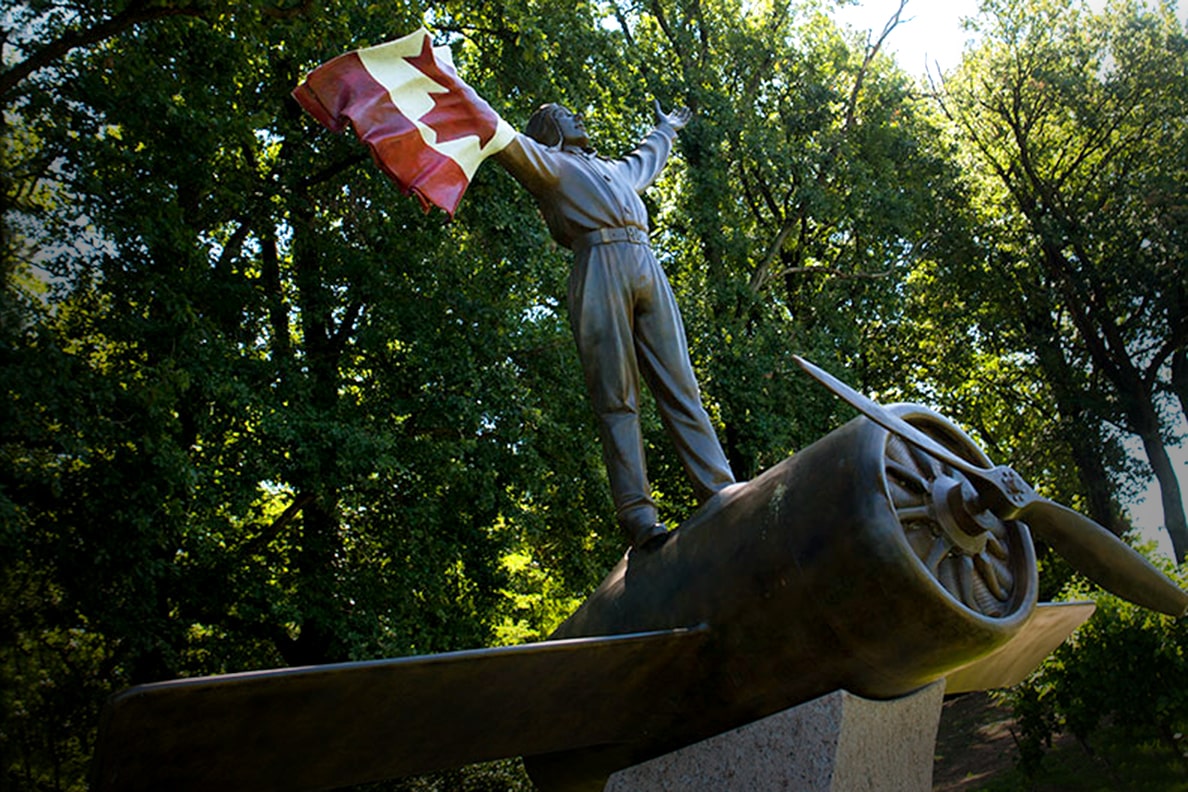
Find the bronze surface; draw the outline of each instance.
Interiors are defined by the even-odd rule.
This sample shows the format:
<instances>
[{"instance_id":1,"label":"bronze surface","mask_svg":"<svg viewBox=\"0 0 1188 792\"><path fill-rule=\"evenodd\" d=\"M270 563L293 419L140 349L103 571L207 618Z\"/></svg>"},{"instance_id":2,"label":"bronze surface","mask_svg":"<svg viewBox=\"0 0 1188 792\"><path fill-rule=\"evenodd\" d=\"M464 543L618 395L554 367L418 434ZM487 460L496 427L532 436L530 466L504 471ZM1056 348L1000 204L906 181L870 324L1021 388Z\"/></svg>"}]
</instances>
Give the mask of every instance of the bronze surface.
<instances>
[{"instance_id":1,"label":"bronze surface","mask_svg":"<svg viewBox=\"0 0 1188 792\"><path fill-rule=\"evenodd\" d=\"M135 688L112 699L102 730L97 771L97 789L315 789L401 776L521 754L542 791L593 790L614 771L839 689L874 699L896 698L951 674L957 689L998 684L1024 673L1086 615L1082 605L1036 611L1036 565L1027 524L974 509L966 500L964 465L987 467L990 461L960 430L931 410L900 404L892 412L958 458L958 465L939 460L864 417L857 418L758 477L716 495L655 551L630 551L549 642L529 646L172 682Z\"/></svg>"},{"instance_id":2,"label":"bronze surface","mask_svg":"<svg viewBox=\"0 0 1188 792\"><path fill-rule=\"evenodd\" d=\"M1008 643L987 655L946 675L946 694L952 694L1011 687L1021 682L1052 652L1092 615L1096 606L1091 602L1069 602L1065 603L1043 603L1038 606L1032 617Z\"/></svg>"},{"instance_id":3,"label":"bronze surface","mask_svg":"<svg viewBox=\"0 0 1188 792\"><path fill-rule=\"evenodd\" d=\"M1188 595L1144 557L1096 522L1058 503L1042 497L1012 469L1004 465L974 464L951 451L880 405L804 359L794 355L799 365L812 376L869 418L941 461L959 470L971 484L970 495L957 498L958 510L973 512L989 511L1002 520L1024 520L1076 569L1105 589L1144 607L1178 617L1188 612Z\"/></svg>"},{"instance_id":4,"label":"bronze surface","mask_svg":"<svg viewBox=\"0 0 1188 792\"><path fill-rule=\"evenodd\" d=\"M681 623L710 624L703 653L710 663L684 696L691 716L664 725L644 720L648 738L525 759L537 787L550 792L577 792L621 769L841 688L872 700L894 698L913 692L1007 643L1032 616L1037 588L1035 558L1026 526L1011 521L995 528L1011 578L1001 598L980 596L990 589L967 551L924 518L935 516L926 479L952 477L955 471L922 458L910 467L898 437L865 418L857 418L748 483L716 496L654 553L629 553L556 634L557 638L654 630ZM985 463L985 456L961 431L929 409L899 404L895 413L972 463ZM917 481L918 502L903 490L902 479Z\"/></svg>"},{"instance_id":5,"label":"bronze surface","mask_svg":"<svg viewBox=\"0 0 1188 792\"><path fill-rule=\"evenodd\" d=\"M694 679L705 627L654 634L562 641L401 659L255 672L166 682L135 687L113 697L104 713L93 784L96 790L252 791L321 789L416 774L529 752L553 750L620 739L633 728L623 720L632 712L623 699L655 690L647 704L671 718L680 717L661 693L666 678Z\"/></svg>"}]
</instances>

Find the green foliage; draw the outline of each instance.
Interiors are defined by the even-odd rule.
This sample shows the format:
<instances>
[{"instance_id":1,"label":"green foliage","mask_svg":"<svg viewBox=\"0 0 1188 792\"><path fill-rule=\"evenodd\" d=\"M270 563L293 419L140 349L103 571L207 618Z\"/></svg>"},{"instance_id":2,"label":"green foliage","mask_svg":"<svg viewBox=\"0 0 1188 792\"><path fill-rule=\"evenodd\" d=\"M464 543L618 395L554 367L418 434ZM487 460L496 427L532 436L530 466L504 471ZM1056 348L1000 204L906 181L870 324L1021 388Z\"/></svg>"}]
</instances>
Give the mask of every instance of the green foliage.
<instances>
[{"instance_id":1,"label":"green foliage","mask_svg":"<svg viewBox=\"0 0 1188 792\"><path fill-rule=\"evenodd\" d=\"M840 30L810 4L662 3L634 13L622 7L617 18L650 91L667 102L688 104L696 116L679 141L683 168L671 168L655 192L661 209L655 222L670 276L686 310L686 325L700 382L721 424L726 451L737 474L749 478L838 423L833 399L804 381L790 356L796 352L830 365L853 365L864 386L882 387L884 370L873 371L864 348L873 344L872 332L900 313L898 283L923 250L914 240L939 234L938 192L949 182L943 158L923 143L935 130L906 77L887 59Z\"/></svg>"},{"instance_id":2,"label":"green foliage","mask_svg":"<svg viewBox=\"0 0 1188 792\"><path fill-rule=\"evenodd\" d=\"M1059 470L1096 520L1123 532L1111 495L1134 468L1117 449L1117 427L1140 440L1161 487L1165 522L1181 561L1188 550L1188 536L1178 482L1164 446L1183 430L1183 400L1177 409L1161 394L1172 390L1170 363L1185 346L1183 220L1170 206L1183 204L1185 34L1171 7L1119 2L1096 14L1085 5L1038 0L987 1L974 24L982 42L941 85L941 104L951 121L967 171L969 246L937 276L962 292L977 323L972 346L1026 373L1025 384L1043 383L1030 397L1069 457L1036 462Z\"/></svg>"},{"instance_id":3,"label":"green foliage","mask_svg":"<svg viewBox=\"0 0 1188 792\"><path fill-rule=\"evenodd\" d=\"M1019 745L1023 769L1035 774L1054 733L1071 732L1081 744L1091 749L1100 733L1108 728L1133 744L1155 743L1167 757L1188 767L1188 753L1181 741L1188 726L1188 633L1183 621L1158 615L1105 593L1092 592L1098 608L1094 615L1026 681L1006 695L1019 721ZM1183 569L1164 568L1182 586L1188 578ZM1069 598L1084 599L1089 592L1073 588L1065 593Z\"/></svg>"},{"instance_id":4,"label":"green foliage","mask_svg":"<svg viewBox=\"0 0 1188 792\"><path fill-rule=\"evenodd\" d=\"M794 367L794 352L823 363L884 400L918 398L958 414L994 451L1075 504L1086 454L1117 461L1108 432L1077 430L1118 417L1120 404L1029 263L1036 247L1024 213L1002 210L1003 187L969 167L979 153L949 136L929 99L877 47L835 27L814 4L665 0L653 3L227 3L199 2L25 3L5 20L0 342L0 788L81 789L103 698L126 685L180 676L467 648L545 638L623 552L564 309L568 256L551 244L531 198L497 168L480 168L455 222L422 212L379 173L355 139L322 132L287 95L308 69L347 50L388 40L426 22L453 48L462 74L514 124L541 102L560 101L580 110L608 156L628 148L651 123L651 97L696 111L663 178L647 195L658 245L682 307L699 382L737 474L750 478L849 417ZM1109 271L1109 295L1126 294L1151 273L1174 286L1181 247L1182 129L1172 127L1154 155L1140 149L1104 183L1084 182L1088 202L1114 190L1112 210L1084 216L1102 262L1132 247L1154 251ZM694 499L651 407L644 416L648 458L664 520L680 522ZM1149 60L1178 41L1163 17L1133 16L1135 43L1113 35L1119 76L1168 81ZM524 789L522 770L514 763L385 785L395 789ZM1136 306L1127 320L1175 336L1171 287ZM1068 102L1094 70L1081 60L1079 72L1044 72ZM1044 406L1058 393L1103 392L1048 422ZM1037 358L1035 340L1056 326L1065 366ZM968 69L993 87L998 66L972 58ZM1080 115L1116 106L1125 80L1098 104L1075 107ZM1158 112L1173 113L1183 93L1159 94Z\"/></svg>"}]
</instances>

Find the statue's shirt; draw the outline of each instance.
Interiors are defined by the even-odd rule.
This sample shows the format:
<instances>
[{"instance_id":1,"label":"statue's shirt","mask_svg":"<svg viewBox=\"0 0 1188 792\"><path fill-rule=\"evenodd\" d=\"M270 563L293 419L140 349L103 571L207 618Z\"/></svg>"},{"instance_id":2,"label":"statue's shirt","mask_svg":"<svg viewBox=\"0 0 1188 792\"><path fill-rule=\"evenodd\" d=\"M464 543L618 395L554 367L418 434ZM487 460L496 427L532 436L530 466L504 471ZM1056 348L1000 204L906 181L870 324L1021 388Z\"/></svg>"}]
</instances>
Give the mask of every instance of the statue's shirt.
<instances>
[{"instance_id":1,"label":"statue's shirt","mask_svg":"<svg viewBox=\"0 0 1188 792\"><path fill-rule=\"evenodd\" d=\"M518 135L515 141L496 156L506 169L534 195L554 240L566 247L573 247L574 240L595 230L634 227L648 231L647 211L639 195L655 180L663 168L670 152L675 134L670 125L663 124L650 133L636 149L620 159L608 160L587 152L547 147L524 135Z\"/></svg>"}]
</instances>

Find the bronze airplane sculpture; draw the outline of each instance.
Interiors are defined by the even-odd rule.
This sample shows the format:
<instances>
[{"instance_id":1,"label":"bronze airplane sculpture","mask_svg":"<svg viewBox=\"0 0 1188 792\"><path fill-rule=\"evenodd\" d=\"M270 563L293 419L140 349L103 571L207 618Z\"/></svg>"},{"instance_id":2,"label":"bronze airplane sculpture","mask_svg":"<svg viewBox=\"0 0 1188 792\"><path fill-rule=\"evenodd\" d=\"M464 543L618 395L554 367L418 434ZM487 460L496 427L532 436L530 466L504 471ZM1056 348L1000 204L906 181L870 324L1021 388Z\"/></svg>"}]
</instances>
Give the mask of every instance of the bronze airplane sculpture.
<instances>
[{"instance_id":1,"label":"bronze airplane sculpture","mask_svg":"<svg viewBox=\"0 0 1188 792\"><path fill-rule=\"evenodd\" d=\"M523 646L172 681L135 687L113 696L103 716L93 779L98 790L306 790L406 776L504 757L522 756L537 787L547 791L599 790L610 773L839 689L869 698L896 699L944 677L949 692L1015 684L1090 614L1092 604L1038 605L1032 529L1098 584L1135 603L1178 617L1188 609L1188 595L1128 546L1087 518L1037 495L1012 469L995 466L959 428L929 409L911 405L880 406L804 360L803 367L863 414L748 483L716 495L654 552L628 552L589 599L545 642Z\"/></svg>"}]
</instances>

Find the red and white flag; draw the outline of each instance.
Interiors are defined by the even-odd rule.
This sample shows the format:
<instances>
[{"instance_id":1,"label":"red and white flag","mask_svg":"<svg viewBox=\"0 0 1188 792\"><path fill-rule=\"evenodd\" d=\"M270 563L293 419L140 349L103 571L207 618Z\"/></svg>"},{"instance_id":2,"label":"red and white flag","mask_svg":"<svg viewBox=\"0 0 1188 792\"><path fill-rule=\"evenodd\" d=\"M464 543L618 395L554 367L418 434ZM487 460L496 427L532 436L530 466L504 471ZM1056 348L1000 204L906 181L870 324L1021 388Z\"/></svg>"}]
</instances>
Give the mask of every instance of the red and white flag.
<instances>
[{"instance_id":1,"label":"red and white flag","mask_svg":"<svg viewBox=\"0 0 1188 792\"><path fill-rule=\"evenodd\" d=\"M506 147L517 133L456 74L449 47L433 47L429 32L423 28L410 35L384 44L347 53L316 68L292 93L295 99L324 126L339 133L349 121L361 141L368 145L378 165L408 194L416 194L427 212L432 203L452 216L480 162Z\"/></svg>"}]
</instances>

